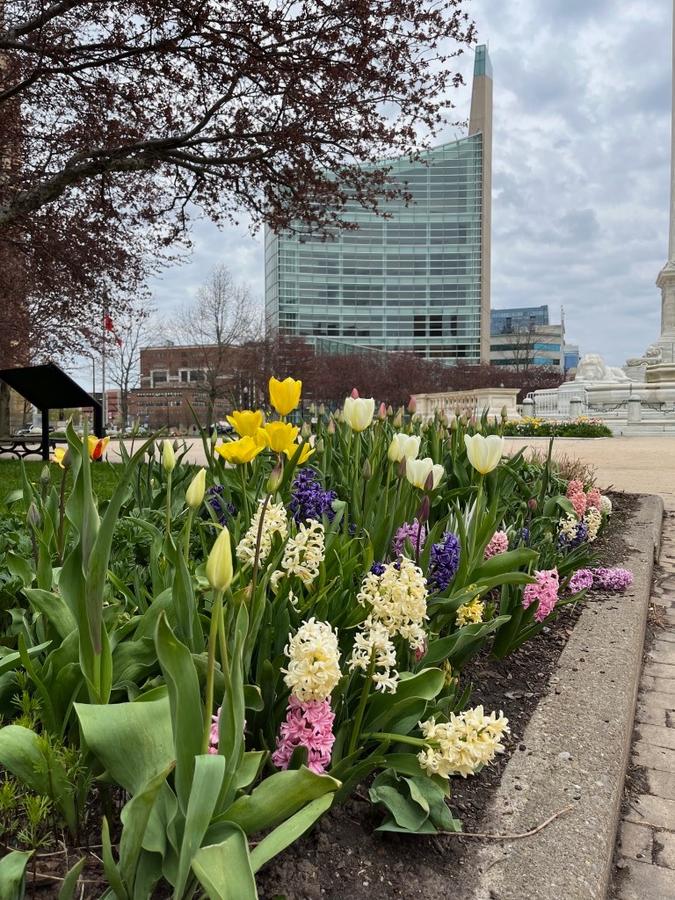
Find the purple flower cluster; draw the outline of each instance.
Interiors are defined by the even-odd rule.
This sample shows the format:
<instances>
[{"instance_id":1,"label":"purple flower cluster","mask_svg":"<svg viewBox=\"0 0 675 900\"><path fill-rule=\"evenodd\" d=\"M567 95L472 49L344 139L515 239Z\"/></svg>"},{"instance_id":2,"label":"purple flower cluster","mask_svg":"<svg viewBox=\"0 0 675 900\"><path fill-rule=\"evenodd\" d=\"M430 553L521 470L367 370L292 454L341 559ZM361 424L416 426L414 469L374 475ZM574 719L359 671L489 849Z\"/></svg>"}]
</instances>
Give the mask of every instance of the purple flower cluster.
<instances>
[{"instance_id":1,"label":"purple flower cluster","mask_svg":"<svg viewBox=\"0 0 675 900\"><path fill-rule=\"evenodd\" d=\"M206 501L214 512L218 521L221 525L225 525L236 515L237 511L236 506L230 502L227 502L224 498L224 487L219 484L215 484L208 488L206 494Z\"/></svg>"},{"instance_id":2,"label":"purple flower cluster","mask_svg":"<svg viewBox=\"0 0 675 900\"><path fill-rule=\"evenodd\" d=\"M627 569L615 567L616 568L599 567L592 570L593 578L593 587L596 589L619 592L627 589L633 582L633 574Z\"/></svg>"},{"instance_id":3,"label":"purple flower cluster","mask_svg":"<svg viewBox=\"0 0 675 900\"><path fill-rule=\"evenodd\" d=\"M308 466L299 472L293 482L292 495L289 507L294 519L297 524L312 519L320 521L325 514L330 521L334 518L335 513L332 507L333 501L337 498L337 494L331 490L324 490L316 472Z\"/></svg>"},{"instance_id":4,"label":"purple flower cluster","mask_svg":"<svg viewBox=\"0 0 675 900\"><path fill-rule=\"evenodd\" d=\"M371 567L370 570L371 573L377 576L379 576L383 574L386 568L384 563L380 562L374 562Z\"/></svg>"},{"instance_id":5,"label":"purple flower cluster","mask_svg":"<svg viewBox=\"0 0 675 900\"><path fill-rule=\"evenodd\" d=\"M451 582L455 575L459 566L460 554L460 545L458 537L451 532L445 532L442 541L432 546L430 556L428 579L430 589L443 592Z\"/></svg>"},{"instance_id":6,"label":"purple flower cluster","mask_svg":"<svg viewBox=\"0 0 675 900\"><path fill-rule=\"evenodd\" d=\"M568 587L571 592L575 593L583 589L591 589L618 592L626 590L633 582L633 574L629 570L615 567L597 567L599 568L577 570L570 580Z\"/></svg>"},{"instance_id":7,"label":"purple flower cluster","mask_svg":"<svg viewBox=\"0 0 675 900\"><path fill-rule=\"evenodd\" d=\"M392 545L392 551L395 556L401 555L405 549L406 539L410 544L415 551L419 545L419 550L423 548L426 541L427 534L425 526L415 518L412 523L403 523L397 530L393 538Z\"/></svg>"},{"instance_id":8,"label":"purple flower cluster","mask_svg":"<svg viewBox=\"0 0 675 900\"><path fill-rule=\"evenodd\" d=\"M561 549L575 549L588 539L588 524L584 521L579 521L576 526L576 532L573 538L569 538L568 536L561 532L558 538L559 545Z\"/></svg>"},{"instance_id":9,"label":"purple flower cluster","mask_svg":"<svg viewBox=\"0 0 675 900\"><path fill-rule=\"evenodd\" d=\"M520 532L520 542L525 545L529 545L530 539L530 529L527 527L523 527Z\"/></svg>"}]
</instances>

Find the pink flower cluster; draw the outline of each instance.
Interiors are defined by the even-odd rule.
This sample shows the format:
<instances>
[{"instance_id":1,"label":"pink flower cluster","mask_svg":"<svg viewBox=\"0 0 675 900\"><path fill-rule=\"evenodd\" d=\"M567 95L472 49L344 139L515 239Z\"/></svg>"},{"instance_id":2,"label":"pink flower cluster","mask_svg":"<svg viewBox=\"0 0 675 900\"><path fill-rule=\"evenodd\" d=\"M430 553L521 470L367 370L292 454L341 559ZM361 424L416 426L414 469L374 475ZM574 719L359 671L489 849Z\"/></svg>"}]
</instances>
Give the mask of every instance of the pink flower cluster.
<instances>
[{"instance_id":1,"label":"pink flower cluster","mask_svg":"<svg viewBox=\"0 0 675 900\"><path fill-rule=\"evenodd\" d=\"M208 753L214 755L218 753L219 737L219 719L222 707L218 707L216 715L212 715L212 717Z\"/></svg>"},{"instance_id":2,"label":"pink flower cluster","mask_svg":"<svg viewBox=\"0 0 675 900\"><path fill-rule=\"evenodd\" d=\"M583 482L578 479L573 479L568 483L566 495L573 507L578 518L582 519L587 510L591 508L601 510L601 495L598 488L593 488L585 493Z\"/></svg>"},{"instance_id":3,"label":"pink flower cluster","mask_svg":"<svg viewBox=\"0 0 675 900\"><path fill-rule=\"evenodd\" d=\"M523 594L523 605L525 609L538 600L538 605L533 616L537 622L542 622L554 609L558 600L559 582L558 570L555 568L550 570L535 571L534 575L536 579L536 583L526 585Z\"/></svg>"},{"instance_id":4,"label":"pink flower cluster","mask_svg":"<svg viewBox=\"0 0 675 900\"><path fill-rule=\"evenodd\" d=\"M307 767L317 774L322 774L330 764L332 747L336 738L332 730L335 716L331 708L329 700L311 700L303 702L291 694L288 704L286 719L281 725L276 749L272 756L272 761L277 768L287 769L294 750L298 747L305 747L307 751Z\"/></svg>"},{"instance_id":5,"label":"pink flower cluster","mask_svg":"<svg viewBox=\"0 0 675 900\"><path fill-rule=\"evenodd\" d=\"M504 531L496 531L493 535L485 548L484 555L484 559L489 559L496 555L499 555L509 550L509 541L507 533Z\"/></svg>"},{"instance_id":6,"label":"pink flower cluster","mask_svg":"<svg viewBox=\"0 0 675 900\"><path fill-rule=\"evenodd\" d=\"M585 588L592 589L618 592L626 590L633 582L633 573L626 569L618 567L599 567L591 569L581 569L574 573L568 585L570 592L575 593Z\"/></svg>"}]
</instances>

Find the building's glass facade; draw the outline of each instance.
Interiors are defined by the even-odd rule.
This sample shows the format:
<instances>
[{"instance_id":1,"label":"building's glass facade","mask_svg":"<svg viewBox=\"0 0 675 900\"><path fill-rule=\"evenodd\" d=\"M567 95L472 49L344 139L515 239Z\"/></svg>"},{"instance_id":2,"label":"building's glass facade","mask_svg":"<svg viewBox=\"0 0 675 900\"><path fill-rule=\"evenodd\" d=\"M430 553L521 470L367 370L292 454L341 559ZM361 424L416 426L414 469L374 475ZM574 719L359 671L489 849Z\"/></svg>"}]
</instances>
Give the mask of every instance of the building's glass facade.
<instances>
[{"instance_id":1,"label":"building's glass facade","mask_svg":"<svg viewBox=\"0 0 675 900\"><path fill-rule=\"evenodd\" d=\"M537 326L549 325L549 309L547 305L542 305L537 307L522 307L491 310L491 335L511 334Z\"/></svg>"},{"instance_id":2,"label":"building's glass facade","mask_svg":"<svg viewBox=\"0 0 675 900\"><path fill-rule=\"evenodd\" d=\"M480 132L429 151L418 163L403 159L393 161L390 177L412 194L412 202L388 201L382 205L386 218L364 210L357 204L346 208L346 219L359 225L358 230L341 232L326 240L303 233L265 234L266 320L269 329L282 334L337 341L356 347L412 351L424 357L447 361L478 362L481 355L481 303L485 310L482 261L484 199L484 135ZM484 48L480 48L475 62L484 77L490 61Z\"/></svg>"}]
</instances>

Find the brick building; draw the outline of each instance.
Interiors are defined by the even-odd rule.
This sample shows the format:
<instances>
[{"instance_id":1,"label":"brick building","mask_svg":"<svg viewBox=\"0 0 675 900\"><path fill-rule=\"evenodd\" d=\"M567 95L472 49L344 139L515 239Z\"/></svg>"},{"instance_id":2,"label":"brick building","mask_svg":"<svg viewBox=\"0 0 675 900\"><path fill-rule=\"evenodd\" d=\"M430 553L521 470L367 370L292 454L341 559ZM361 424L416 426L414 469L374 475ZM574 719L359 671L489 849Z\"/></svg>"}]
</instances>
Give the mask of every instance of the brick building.
<instances>
[{"instance_id":1,"label":"brick building","mask_svg":"<svg viewBox=\"0 0 675 900\"><path fill-rule=\"evenodd\" d=\"M201 425L207 426L225 419L226 414L236 407L245 407L255 402L255 387L251 374L256 369L252 363L256 349L254 345L220 348L216 346L180 346L170 344L163 346L143 347L140 351L140 387L131 392L129 404L131 419L151 429L166 428L180 430L191 430L197 416Z\"/></svg>"}]
</instances>

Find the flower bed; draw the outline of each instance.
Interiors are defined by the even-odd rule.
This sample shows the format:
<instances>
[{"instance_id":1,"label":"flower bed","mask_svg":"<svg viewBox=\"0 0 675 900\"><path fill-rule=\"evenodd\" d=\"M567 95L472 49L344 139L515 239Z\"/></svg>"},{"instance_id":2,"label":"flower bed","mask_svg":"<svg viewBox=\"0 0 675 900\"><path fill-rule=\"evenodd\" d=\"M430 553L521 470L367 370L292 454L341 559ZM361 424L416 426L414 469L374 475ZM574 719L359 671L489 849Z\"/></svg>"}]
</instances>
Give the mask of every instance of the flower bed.
<instances>
[{"instance_id":1,"label":"flower bed","mask_svg":"<svg viewBox=\"0 0 675 900\"><path fill-rule=\"evenodd\" d=\"M600 420L582 416L570 421L554 421L531 417L524 417L518 421L508 421L503 427L502 433L506 436L519 437L567 437L584 438L611 437L612 433L610 428Z\"/></svg>"},{"instance_id":2,"label":"flower bed","mask_svg":"<svg viewBox=\"0 0 675 900\"><path fill-rule=\"evenodd\" d=\"M0 802L16 822L3 837L16 850L0 860L0 885L18 879L61 830L68 845L79 846L82 832L101 836L105 879L117 896L144 897L172 886L173 897L218 896L224 882L237 885L237 897L256 897L255 874L327 812L347 802L364 781L379 830L427 835L463 827L452 809L451 782L476 777L502 753L511 728L502 711L472 702L470 680L463 674L476 658L504 659L553 625L561 610L585 597L577 573L594 565L593 544L612 506L590 485L559 480L550 465L503 457L503 439L464 419L424 424L378 410L372 399L349 397L340 413L297 428L284 419L299 405L300 382L270 380L271 419L254 410L232 414L238 439L208 445L209 467L196 473L177 458L171 443L147 442L117 471L118 484L109 501L99 504L92 489L91 461L104 455L106 444L69 433L69 451L58 459L63 477L47 472L35 486L24 478L23 497L28 511L25 532L4 548L5 591L0 684L0 763L8 772Z\"/></svg>"}]
</instances>

